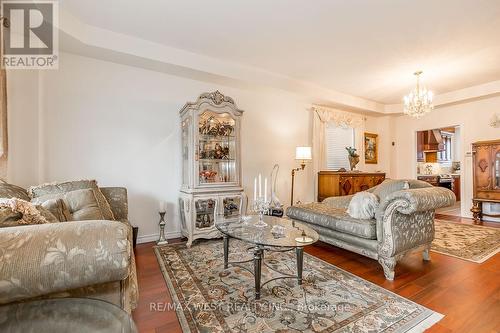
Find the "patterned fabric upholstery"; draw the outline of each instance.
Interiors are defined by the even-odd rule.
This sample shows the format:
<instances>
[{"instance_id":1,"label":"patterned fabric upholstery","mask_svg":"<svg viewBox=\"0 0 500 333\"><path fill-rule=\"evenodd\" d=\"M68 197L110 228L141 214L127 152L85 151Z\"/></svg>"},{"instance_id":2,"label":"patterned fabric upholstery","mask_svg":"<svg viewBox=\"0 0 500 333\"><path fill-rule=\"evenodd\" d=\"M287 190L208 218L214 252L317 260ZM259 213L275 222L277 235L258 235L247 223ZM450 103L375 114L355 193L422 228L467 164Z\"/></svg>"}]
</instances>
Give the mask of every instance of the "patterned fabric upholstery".
<instances>
[{"instance_id":1,"label":"patterned fabric upholstery","mask_svg":"<svg viewBox=\"0 0 500 333\"><path fill-rule=\"evenodd\" d=\"M434 236L434 209L453 205L456 199L453 191L440 187L434 187L424 182L416 180L396 180L385 183L383 190L379 185L369 190L374 194L378 193L383 196L376 214L376 218L372 220L361 220L350 218L345 211L348 206L352 196L326 198L322 203L318 203L289 207L286 215L291 218L308 224L320 234L320 240L378 260L383 267L386 278L390 280L394 279L394 269L396 264L407 252L419 248L424 248L424 258L428 259L428 251Z\"/></svg>"},{"instance_id":2,"label":"patterned fabric upholstery","mask_svg":"<svg viewBox=\"0 0 500 333\"><path fill-rule=\"evenodd\" d=\"M40 185L28 188L28 193L32 199L39 197L44 196L62 193L66 193L72 191L86 189L94 189L97 200L100 208L103 215L106 220L115 220L112 210L109 204L102 193L95 180L81 180L77 181L58 182Z\"/></svg>"},{"instance_id":3,"label":"patterned fabric upholstery","mask_svg":"<svg viewBox=\"0 0 500 333\"><path fill-rule=\"evenodd\" d=\"M114 303L130 313L137 306L138 292L135 258L132 247L132 228L127 219L127 191L122 188L107 188L104 192L115 193L111 208L121 219L117 221L102 220L96 221L80 221L0 228L0 304L33 299L61 297L86 297L102 299Z\"/></svg>"},{"instance_id":4,"label":"patterned fabric upholstery","mask_svg":"<svg viewBox=\"0 0 500 333\"><path fill-rule=\"evenodd\" d=\"M352 235L367 239L377 239L376 228L376 219L358 219L350 217L347 213L345 209L331 207L321 203L311 203L309 204L303 204L290 207L287 211L287 216L293 219L300 220L307 219L307 222L327 228Z\"/></svg>"}]
</instances>

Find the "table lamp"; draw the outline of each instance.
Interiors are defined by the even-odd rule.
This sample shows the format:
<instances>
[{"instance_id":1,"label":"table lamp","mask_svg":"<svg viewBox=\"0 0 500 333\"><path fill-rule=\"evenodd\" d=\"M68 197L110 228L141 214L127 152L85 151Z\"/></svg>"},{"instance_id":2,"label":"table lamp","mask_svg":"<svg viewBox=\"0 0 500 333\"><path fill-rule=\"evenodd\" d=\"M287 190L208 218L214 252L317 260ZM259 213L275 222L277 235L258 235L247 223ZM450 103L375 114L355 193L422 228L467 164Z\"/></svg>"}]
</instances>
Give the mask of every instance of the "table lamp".
<instances>
[{"instance_id":1,"label":"table lamp","mask_svg":"<svg viewBox=\"0 0 500 333\"><path fill-rule=\"evenodd\" d=\"M293 206L294 188L294 180L295 174L297 171L304 170L306 165L306 161L312 159L311 147L296 147L296 154L295 159L301 161L300 167L292 169L291 176L292 176L291 187L291 206Z\"/></svg>"}]
</instances>

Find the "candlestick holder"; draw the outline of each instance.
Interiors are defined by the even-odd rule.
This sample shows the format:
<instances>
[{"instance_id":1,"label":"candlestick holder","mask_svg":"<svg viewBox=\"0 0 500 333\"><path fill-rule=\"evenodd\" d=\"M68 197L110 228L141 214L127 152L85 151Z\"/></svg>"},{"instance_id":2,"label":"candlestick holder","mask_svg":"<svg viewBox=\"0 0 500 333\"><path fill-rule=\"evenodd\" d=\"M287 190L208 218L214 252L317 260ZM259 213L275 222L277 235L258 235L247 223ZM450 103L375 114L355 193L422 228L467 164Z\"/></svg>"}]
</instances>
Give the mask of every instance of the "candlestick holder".
<instances>
[{"instance_id":1,"label":"candlestick holder","mask_svg":"<svg viewBox=\"0 0 500 333\"><path fill-rule=\"evenodd\" d=\"M253 211L257 212L259 216L259 220L253 225L259 227L264 227L268 225L268 224L263 221L263 216L269 212L270 204L270 202L264 199L266 198L263 197L259 197L254 200L253 207Z\"/></svg>"},{"instance_id":2,"label":"candlestick holder","mask_svg":"<svg viewBox=\"0 0 500 333\"><path fill-rule=\"evenodd\" d=\"M160 218L159 226L160 232L158 241L156 242L158 246L159 245L164 245L169 243L165 237L165 235L164 231L166 223L164 217L165 219L165 216L166 212L159 212Z\"/></svg>"}]
</instances>

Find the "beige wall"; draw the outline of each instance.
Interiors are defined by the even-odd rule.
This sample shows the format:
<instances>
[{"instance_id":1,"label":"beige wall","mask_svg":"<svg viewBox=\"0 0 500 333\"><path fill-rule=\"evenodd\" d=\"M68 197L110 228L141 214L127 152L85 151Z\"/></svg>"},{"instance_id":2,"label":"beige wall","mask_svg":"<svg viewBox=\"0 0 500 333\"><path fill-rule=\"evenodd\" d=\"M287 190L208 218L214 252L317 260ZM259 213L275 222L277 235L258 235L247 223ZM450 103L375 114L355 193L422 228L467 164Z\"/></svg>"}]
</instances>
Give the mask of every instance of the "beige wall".
<instances>
[{"instance_id":1,"label":"beige wall","mask_svg":"<svg viewBox=\"0 0 500 333\"><path fill-rule=\"evenodd\" d=\"M38 75L21 71L12 74L9 81L11 158L10 163L10 181L26 186L38 183L73 179L96 178L102 186L125 186L129 189L131 222L140 227L141 240L156 238L158 217L157 210L159 199L169 202L167 230L172 237L178 235L179 223L177 200L180 187L180 120L178 112L187 101L195 101L200 93L217 90L234 98L238 107L244 110L242 136L243 184L248 195L252 192L254 176L261 172L265 175L270 173L275 162L280 165L278 195L284 204L289 202L290 170L298 165L294 158L296 146L311 145L311 101L289 93L277 90L246 90L182 78L148 70L62 53L58 70L42 72ZM296 199L304 201L314 200L314 189L307 183L312 177L312 168L308 167L296 177Z\"/></svg>"},{"instance_id":2,"label":"beige wall","mask_svg":"<svg viewBox=\"0 0 500 333\"><path fill-rule=\"evenodd\" d=\"M7 94L9 150L8 163L8 177L9 181L22 186L27 186L38 182L38 149L39 139L38 135L39 97L38 91L39 83L39 76L37 71L25 70L11 70L7 72Z\"/></svg>"},{"instance_id":3,"label":"beige wall","mask_svg":"<svg viewBox=\"0 0 500 333\"><path fill-rule=\"evenodd\" d=\"M500 96L439 108L419 120L404 116L395 117L394 129L395 147L394 154L391 156L395 178L414 178L416 174L416 131L438 128L456 125L460 125L461 141L459 156L461 161L462 186L461 191L463 216L471 216L470 211L472 195L472 159L470 153L472 142L484 140L500 139L500 129L489 126L489 121L495 112L500 109Z\"/></svg>"}]
</instances>

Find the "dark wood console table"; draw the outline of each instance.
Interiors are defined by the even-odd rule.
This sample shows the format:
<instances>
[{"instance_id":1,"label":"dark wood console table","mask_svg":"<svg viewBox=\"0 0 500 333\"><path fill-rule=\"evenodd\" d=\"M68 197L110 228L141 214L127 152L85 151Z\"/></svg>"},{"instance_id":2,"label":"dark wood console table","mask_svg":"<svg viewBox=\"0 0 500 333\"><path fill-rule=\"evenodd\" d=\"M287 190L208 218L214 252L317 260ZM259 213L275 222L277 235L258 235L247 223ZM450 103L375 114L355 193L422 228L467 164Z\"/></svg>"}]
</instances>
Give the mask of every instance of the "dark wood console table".
<instances>
[{"instance_id":1,"label":"dark wood console table","mask_svg":"<svg viewBox=\"0 0 500 333\"><path fill-rule=\"evenodd\" d=\"M325 171L320 171L318 174L318 194L317 198L319 202L323 201L327 197L348 195L357 193L358 192L366 190L381 183L385 178L385 173L351 172Z\"/></svg>"}]
</instances>

